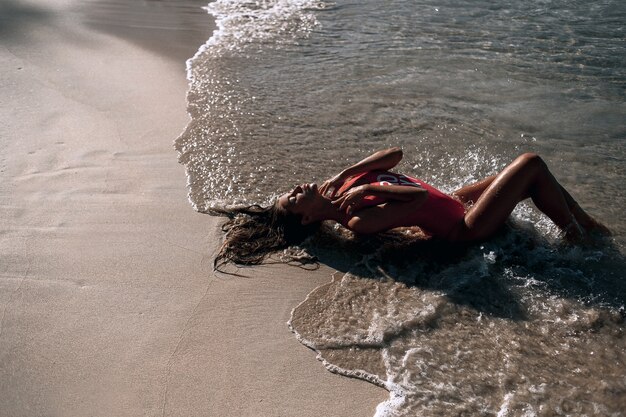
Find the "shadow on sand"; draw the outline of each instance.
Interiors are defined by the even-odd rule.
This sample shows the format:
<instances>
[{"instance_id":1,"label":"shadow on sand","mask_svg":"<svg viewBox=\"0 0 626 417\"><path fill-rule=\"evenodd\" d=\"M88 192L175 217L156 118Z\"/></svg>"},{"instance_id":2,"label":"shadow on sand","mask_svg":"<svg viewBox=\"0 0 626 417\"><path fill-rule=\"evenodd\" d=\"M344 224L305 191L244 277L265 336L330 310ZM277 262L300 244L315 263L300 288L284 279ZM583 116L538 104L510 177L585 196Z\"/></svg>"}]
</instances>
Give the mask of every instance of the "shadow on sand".
<instances>
[{"instance_id":1,"label":"shadow on sand","mask_svg":"<svg viewBox=\"0 0 626 417\"><path fill-rule=\"evenodd\" d=\"M453 245L447 242L417 238L408 239L397 232L359 239L335 237L329 232L308 242L306 249L320 262L343 273L349 272L368 279L389 279L425 290L440 291L453 303L466 306L487 315L514 320L525 320L529 317L522 297L530 291L544 295L579 300L586 304L619 310L623 317L626 300L626 281L623 273L626 269L626 259L610 239L598 239L581 246L556 246L533 232L507 227L500 234L486 242L470 245Z\"/></svg>"}]
</instances>

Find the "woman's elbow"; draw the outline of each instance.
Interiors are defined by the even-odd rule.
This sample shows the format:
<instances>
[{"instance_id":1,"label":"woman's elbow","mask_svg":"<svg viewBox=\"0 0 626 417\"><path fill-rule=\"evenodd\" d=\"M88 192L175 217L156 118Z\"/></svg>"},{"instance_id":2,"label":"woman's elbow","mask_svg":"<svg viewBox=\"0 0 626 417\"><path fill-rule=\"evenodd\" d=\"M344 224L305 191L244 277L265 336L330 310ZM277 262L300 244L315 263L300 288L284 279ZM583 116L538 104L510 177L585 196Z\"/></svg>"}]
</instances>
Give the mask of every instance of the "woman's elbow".
<instances>
[{"instance_id":1,"label":"woman's elbow","mask_svg":"<svg viewBox=\"0 0 626 417\"><path fill-rule=\"evenodd\" d=\"M396 164L400 162L402 160L403 156L403 152L402 148L398 147L393 147L388 150L389 154L396 162Z\"/></svg>"},{"instance_id":2,"label":"woman's elbow","mask_svg":"<svg viewBox=\"0 0 626 417\"><path fill-rule=\"evenodd\" d=\"M379 231L371 221L367 221L357 216L353 216L349 221L347 225L349 229L355 233L360 234L371 234L375 233Z\"/></svg>"}]
</instances>

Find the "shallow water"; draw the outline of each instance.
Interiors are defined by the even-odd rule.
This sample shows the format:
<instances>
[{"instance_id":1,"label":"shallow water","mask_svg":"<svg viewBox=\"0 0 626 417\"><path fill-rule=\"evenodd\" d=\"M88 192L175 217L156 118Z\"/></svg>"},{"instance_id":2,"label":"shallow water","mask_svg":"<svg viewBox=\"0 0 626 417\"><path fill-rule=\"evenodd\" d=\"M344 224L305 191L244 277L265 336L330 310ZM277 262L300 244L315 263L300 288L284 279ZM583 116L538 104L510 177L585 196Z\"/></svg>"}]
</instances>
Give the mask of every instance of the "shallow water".
<instances>
[{"instance_id":1,"label":"shallow water","mask_svg":"<svg viewBox=\"0 0 626 417\"><path fill-rule=\"evenodd\" d=\"M221 0L208 5L219 29L188 64L190 124L175 143L189 176L190 201L200 212L221 204L270 201L276 194L304 181L321 181L376 149L392 145L403 146L406 157L398 169L421 178L446 191L496 172L520 152L539 152L579 203L615 231L615 237L583 248L562 246L556 227L528 204L516 209L507 232L482 245L453 251L421 244L396 247L384 239L371 241L364 247L348 246L339 258L336 242L314 238L305 248L339 271L330 284L318 288L294 311L290 325L302 342L318 350L330 370L367 379L390 390L390 401L380 406L376 415L621 415L626 407L626 341L624 337L624 239L625 121L626 54L623 27L626 5L618 1L585 2L565 1L497 2L455 1L323 2L283 0L250 2Z\"/></svg>"},{"instance_id":2,"label":"shallow water","mask_svg":"<svg viewBox=\"0 0 626 417\"><path fill-rule=\"evenodd\" d=\"M290 325L304 344L317 350L328 368L336 372L369 380L390 390L390 401L379 406L377 416L452 415L620 415L626 408L626 349L623 306L626 284L618 268L625 262L619 253L607 254L607 249L556 248L529 230L511 230L487 243L451 254L449 250L424 243L410 249L376 245L360 261L340 263L332 282L316 289L293 311ZM332 249L312 245L311 249L323 262L334 257L323 253Z\"/></svg>"}]
</instances>

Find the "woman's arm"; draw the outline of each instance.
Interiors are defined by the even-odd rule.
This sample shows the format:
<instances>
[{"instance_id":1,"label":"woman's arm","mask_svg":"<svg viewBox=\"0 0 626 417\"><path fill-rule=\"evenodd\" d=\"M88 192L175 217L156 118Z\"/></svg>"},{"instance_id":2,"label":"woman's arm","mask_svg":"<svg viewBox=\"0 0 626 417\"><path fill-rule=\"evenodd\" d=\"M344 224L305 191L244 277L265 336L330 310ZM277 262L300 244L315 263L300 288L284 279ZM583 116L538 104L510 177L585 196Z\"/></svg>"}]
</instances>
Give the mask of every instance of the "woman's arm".
<instances>
[{"instance_id":1,"label":"woman's arm","mask_svg":"<svg viewBox=\"0 0 626 417\"><path fill-rule=\"evenodd\" d=\"M424 189L420 187L393 185L387 185L365 184L349 189L342 196L331 202L341 210L346 212L347 214L351 214L359 210L365 206L366 202L365 197L368 196L381 197L387 201L411 203L414 208L418 208L428 198L428 192Z\"/></svg>"},{"instance_id":2,"label":"woman's arm","mask_svg":"<svg viewBox=\"0 0 626 417\"><path fill-rule=\"evenodd\" d=\"M424 188L395 185L376 185L366 184L351 189L332 203L339 206L341 210L345 210L349 218L347 225L353 232L366 234L375 233L401 226L411 226L411 215L422 206L428 197L428 193ZM388 202L375 206L363 208L366 202L364 197L372 195L385 198Z\"/></svg>"},{"instance_id":3,"label":"woman's arm","mask_svg":"<svg viewBox=\"0 0 626 417\"><path fill-rule=\"evenodd\" d=\"M388 170L394 168L401 160L403 156L402 148L394 147L384 150L378 151L341 172L334 177L324 182L319 189L322 195L327 195L331 198L335 197L336 192L347 179L358 174L375 170Z\"/></svg>"},{"instance_id":4,"label":"woman's arm","mask_svg":"<svg viewBox=\"0 0 626 417\"><path fill-rule=\"evenodd\" d=\"M384 150L378 151L346 169L339 175L344 175L344 178L348 178L354 175L375 170L388 170L393 168L402 160L403 154L402 149L398 147L394 147Z\"/></svg>"}]
</instances>

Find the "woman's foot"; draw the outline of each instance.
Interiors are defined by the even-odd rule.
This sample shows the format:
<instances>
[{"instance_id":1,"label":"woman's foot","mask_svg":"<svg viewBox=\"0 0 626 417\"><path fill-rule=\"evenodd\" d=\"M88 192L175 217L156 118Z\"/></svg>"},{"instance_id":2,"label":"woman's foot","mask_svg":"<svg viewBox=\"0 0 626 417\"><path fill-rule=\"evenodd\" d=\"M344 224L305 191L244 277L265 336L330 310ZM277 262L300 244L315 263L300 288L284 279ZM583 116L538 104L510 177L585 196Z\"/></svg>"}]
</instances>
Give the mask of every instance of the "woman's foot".
<instances>
[{"instance_id":1,"label":"woman's foot","mask_svg":"<svg viewBox=\"0 0 626 417\"><path fill-rule=\"evenodd\" d=\"M571 221L566 227L562 229L563 235L564 240L570 243L577 243L581 242L585 239L586 235L585 231L579 224L573 216Z\"/></svg>"},{"instance_id":2,"label":"woman's foot","mask_svg":"<svg viewBox=\"0 0 626 417\"><path fill-rule=\"evenodd\" d=\"M606 236L611 236L612 232L604 225L597 221L585 212L580 206L576 205L573 209L572 212L577 222L583 230L587 233L595 233Z\"/></svg>"}]
</instances>

